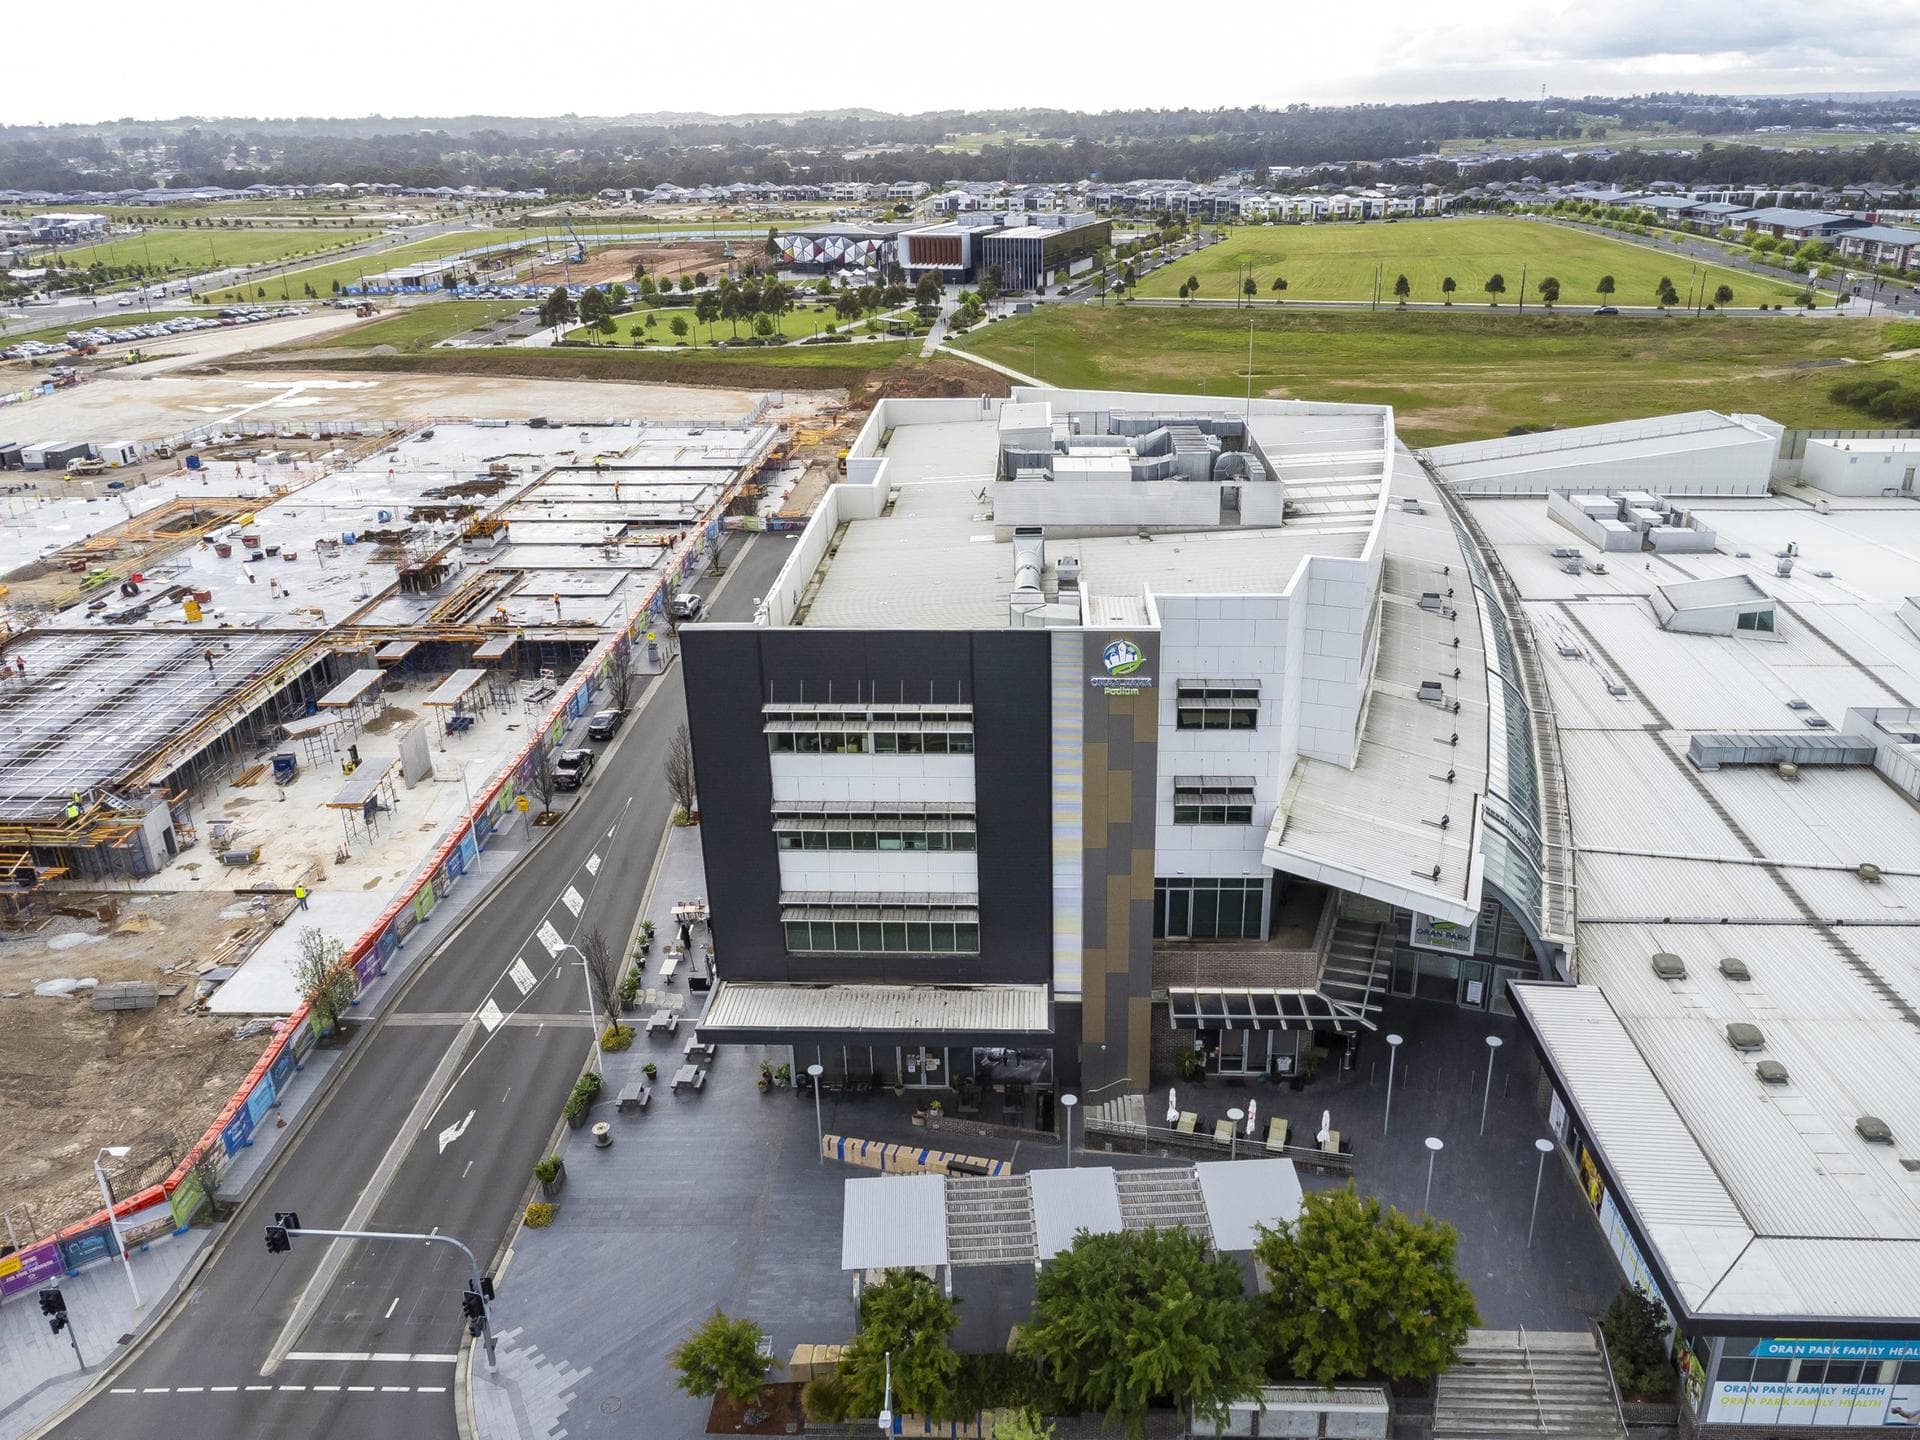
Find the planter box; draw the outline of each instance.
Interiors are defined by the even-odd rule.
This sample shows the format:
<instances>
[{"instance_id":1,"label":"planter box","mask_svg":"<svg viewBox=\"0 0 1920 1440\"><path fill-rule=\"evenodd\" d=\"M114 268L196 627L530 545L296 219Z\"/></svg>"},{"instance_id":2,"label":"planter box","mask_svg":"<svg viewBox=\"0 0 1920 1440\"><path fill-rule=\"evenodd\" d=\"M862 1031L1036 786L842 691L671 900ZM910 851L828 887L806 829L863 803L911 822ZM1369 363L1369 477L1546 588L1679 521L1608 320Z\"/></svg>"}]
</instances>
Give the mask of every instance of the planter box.
<instances>
[{"instance_id":1,"label":"planter box","mask_svg":"<svg viewBox=\"0 0 1920 1440\"><path fill-rule=\"evenodd\" d=\"M563 1161L552 1181L541 1181L540 1185L543 1199L550 1202L557 1200L566 1183L566 1170Z\"/></svg>"},{"instance_id":2,"label":"planter box","mask_svg":"<svg viewBox=\"0 0 1920 1440\"><path fill-rule=\"evenodd\" d=\"M582 1127L587 1122L587 1112L583 1111L577 1115L569 1114L565 1117L569 1128L576 1130Z\"/></svg>"}]
</instances>

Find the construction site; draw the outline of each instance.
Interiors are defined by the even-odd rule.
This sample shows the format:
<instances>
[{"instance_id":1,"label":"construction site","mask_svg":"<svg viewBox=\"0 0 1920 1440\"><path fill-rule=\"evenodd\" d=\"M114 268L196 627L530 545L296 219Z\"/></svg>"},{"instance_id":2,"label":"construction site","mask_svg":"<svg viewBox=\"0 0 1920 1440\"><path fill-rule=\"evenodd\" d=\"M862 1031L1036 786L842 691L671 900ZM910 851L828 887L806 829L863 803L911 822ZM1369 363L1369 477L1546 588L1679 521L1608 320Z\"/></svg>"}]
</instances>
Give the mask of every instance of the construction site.
<instances>
[{"instance_id":1,"label":"construction site","mask_svg":"<svg viewBox=\"0 0 1920 1440\"><path fill-rule=\"evenodd\" d=\"M150 475L125 495L38 494L6 517L6 631L0 638L0 938L0 1120L14 1140L0 1169L0 1207L29 1231L59 1225L90 1205L85 1149L96 1118L109 1113L146 1122L132 1165L164 1173L259 1056L263 1032L301 1003L292 970L300 927L314 924L352 949L526 754L534 736L562 742L605 695L611 643L637 673L662 665L671 643L667 600L699 581L730 514L777 506L805 467L785 465L797 428L818 422L809 404L777 415L766 402L708 421L492 419L421 423L300 421L309 441L256 434L246 455Z\"/></svg>"}]
</instances>

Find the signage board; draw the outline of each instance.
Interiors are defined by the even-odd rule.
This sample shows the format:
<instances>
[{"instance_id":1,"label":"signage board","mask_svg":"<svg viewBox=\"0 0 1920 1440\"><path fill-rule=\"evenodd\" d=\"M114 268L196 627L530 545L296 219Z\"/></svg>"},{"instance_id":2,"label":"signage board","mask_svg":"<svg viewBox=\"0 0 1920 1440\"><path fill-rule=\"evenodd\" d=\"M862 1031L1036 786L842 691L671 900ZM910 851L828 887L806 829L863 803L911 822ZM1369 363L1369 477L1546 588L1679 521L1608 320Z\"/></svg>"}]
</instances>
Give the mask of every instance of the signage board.
<instances>
[{"instance_id":1,"label":"signage board","mask_svg":"<svg viewBox=\"0 0 1920 1440\"><path fill-rule=\"evenodd\" d=\"M1474 953L1477 923L1462 925L1415 911L1410 914L1409 943L1417 948L1469 957Z\"/></svg>"}]
</instances>

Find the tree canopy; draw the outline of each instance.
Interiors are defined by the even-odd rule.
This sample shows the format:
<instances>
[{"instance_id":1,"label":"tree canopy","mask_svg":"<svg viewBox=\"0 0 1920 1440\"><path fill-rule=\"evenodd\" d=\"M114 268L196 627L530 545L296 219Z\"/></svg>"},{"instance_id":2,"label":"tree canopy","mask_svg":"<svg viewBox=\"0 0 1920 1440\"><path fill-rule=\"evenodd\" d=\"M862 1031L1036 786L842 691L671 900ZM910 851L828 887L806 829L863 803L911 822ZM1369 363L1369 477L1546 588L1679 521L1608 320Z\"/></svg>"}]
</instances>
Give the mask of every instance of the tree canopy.
<instances>
[{"instance_id":1,"label":"tree canopy","mask_svg":"<svg viewBox=\"0 0 1920 1440\"><path fill-rule=\"evenodd\" d=\"M944 1414L960 1362L947 1340L957 1320L955 1302L943 1295L938 1285L917 1271L891 1272L883 1282L866 1288L860 1300L860 1330L843 1355L839 1373L847 1397L849 1415L874 1416L883 1408L889 1354L894 1412L931 1415Z\"/></svg>"},{"instance_id":2,"label":"tree canopy","mask_svg":"<svg viewBox=\"0 0 1920 1440\"><path fill-rule=\"evenodd\" d=\"M1175 1403L1200 1416L1225 1419L1227 1403L1251 1392L1263 1381L1262 1360L1238 1266L1230 1258L1209 1255L1201 1240L1183 1229L1077 1235L1074 1245L1047 1264L1038 1276L1032 1320L1020 1331L1019 1352L1036 1359L1067 1399L1139 1434L1149 1405Z\"/></svg>"},{"instance_id":3,"label":"tree canopy","mask_svg":"<svg viewBox=\"0 0 1920 1440\"><path fill-rule=\"evenodd\" d=\"M734 1319L717 1310L670 1354L678 1387L690 1395L707 1398L722 1390L735 1400L748 1403L758 1398L772 1361L759 1353L764 1331L750 1319Z\"/></svg>"},{"instance_id":4,"label":"tree canopy","mask_svg":"<svg viewBox=\"0 0 1920 1440\"><path fill-rule=\"evenodd\" d=\"M1348 1188L1307 1193L1299 1219L1263 1233L1253 1254L1270 1278L1271 1290L1260 1297L1261 1327L1275 1371L1320 1385L1371 1376L1393 1379L1426 1379L1446 1368L1479 1318L1470 1288L1459 1277L1455 1264L1456 1230L1433 1218L1418 1222Z\"/></svg>"}]
</instances>

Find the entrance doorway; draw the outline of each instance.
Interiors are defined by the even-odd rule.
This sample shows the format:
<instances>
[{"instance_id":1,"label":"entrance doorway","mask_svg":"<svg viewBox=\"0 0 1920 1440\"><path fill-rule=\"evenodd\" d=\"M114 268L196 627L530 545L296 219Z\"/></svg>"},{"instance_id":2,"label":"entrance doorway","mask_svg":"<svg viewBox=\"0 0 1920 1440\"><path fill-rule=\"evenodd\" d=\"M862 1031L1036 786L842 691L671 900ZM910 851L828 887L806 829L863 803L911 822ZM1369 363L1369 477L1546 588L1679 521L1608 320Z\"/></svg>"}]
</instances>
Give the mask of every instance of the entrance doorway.
<instances>
[{"instance_id":1,"label":"entrance doorway","mask_svg":"<svg viewBox=\"0 0 1920 1440\"><path fill-rule=\"evenodd\" d=\"M947 1088L950 1082L946 1066L946 1052L944 1048L909 1047L896 1051L904 1088L926 1090Z\"/></svg>"}]
</instances>

